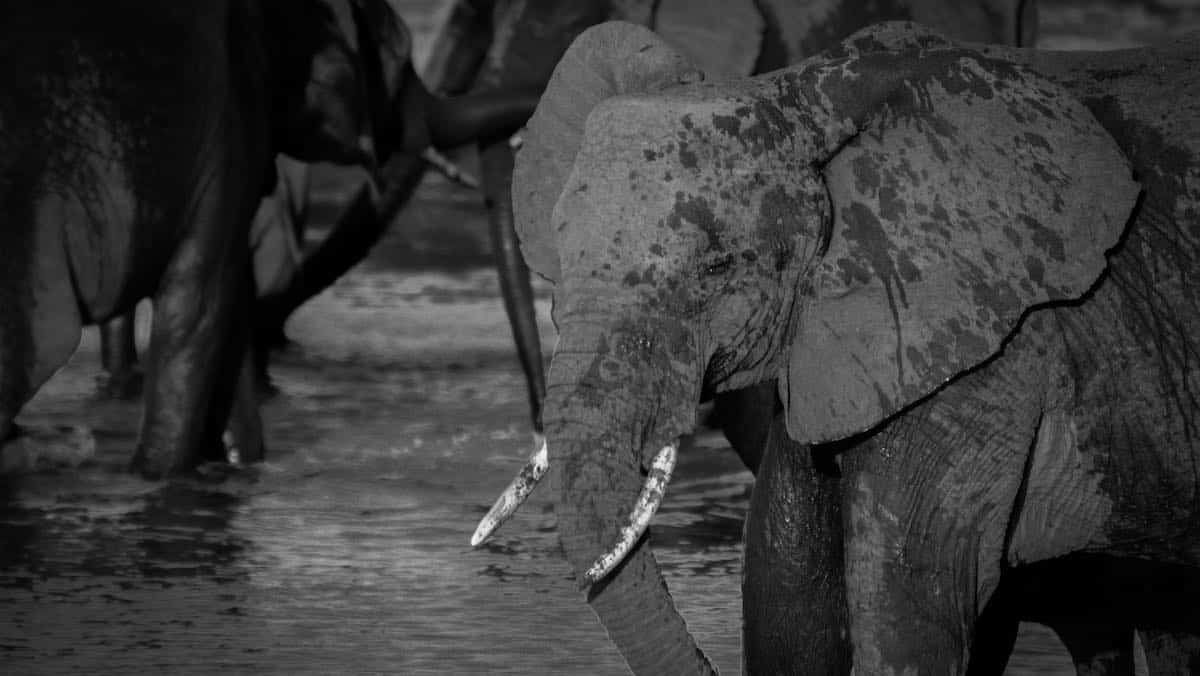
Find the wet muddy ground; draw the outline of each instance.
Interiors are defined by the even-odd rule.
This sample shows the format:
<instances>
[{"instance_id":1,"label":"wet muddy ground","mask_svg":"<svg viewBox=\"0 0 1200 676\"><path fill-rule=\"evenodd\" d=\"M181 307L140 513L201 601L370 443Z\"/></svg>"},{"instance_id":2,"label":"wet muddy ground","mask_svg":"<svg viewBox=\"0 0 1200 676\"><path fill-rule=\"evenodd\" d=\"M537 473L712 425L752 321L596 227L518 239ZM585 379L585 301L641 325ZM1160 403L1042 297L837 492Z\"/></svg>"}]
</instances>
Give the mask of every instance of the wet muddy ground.
<instances>
[{"instance_id":1,"label":"wet muddy ground","mask_svg":"<svg viewBox=\"0 0 1200 676\"><path fill-rule=\"evenodd\" d=\"M552 511L544 489L484 548L472 552L466 542L478 519L530 450L526 397L488 255L479 197L432 176L368 261L300 311L287 328L295 345L275 358L271 373L281 393L264 406L270 460L260 467L165 484L145 482L123 472L136 435L141 405L97 399L98 338L90 329L78 353L22 414L25 426L81 425L96 441L62 466L29 468L0 477L0 673L178 673L619 674L624 666L574 584L557 549ZM702 644L726 674L739 672L741 526L752 480L718 434L702 431L681 454L680 467L653 529L653 543L681 610ZM1123 44L1175 31L1197 14L1187 7L1167 16L1144 9L1059 4L1043 15L1045 41L1053 46ZM1057 640L1043 628L1025 625L1008 674L1073 674ZM433 2L399 3L423 40ZM537 282L545 352L552 350L548 284Z\"/></svg>"}]
</instances>

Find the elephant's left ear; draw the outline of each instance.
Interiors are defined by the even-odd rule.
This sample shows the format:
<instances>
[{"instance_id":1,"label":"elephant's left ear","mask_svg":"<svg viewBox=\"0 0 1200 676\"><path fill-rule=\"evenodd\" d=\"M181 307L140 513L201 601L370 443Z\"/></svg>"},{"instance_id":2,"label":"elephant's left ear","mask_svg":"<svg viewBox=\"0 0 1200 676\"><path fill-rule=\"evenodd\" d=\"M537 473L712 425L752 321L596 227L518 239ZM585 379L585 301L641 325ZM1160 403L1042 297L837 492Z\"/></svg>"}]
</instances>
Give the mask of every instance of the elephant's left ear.
<instances>
[{"instance_id":1,"label":"elephant's left ear","mask_svg":"<svg viewBox=\"0 0 1200 676\"><path fill-rule=\"evenodd\" d=\"M1105 266L1105 252L1117 243L1139 192L1126 159L1089 111L1064 89L1033 73L1005 62L966 57L958 61L964 77L907 82L822 169L834 210L830 245L813 276L810 303L801 315L780 393L787 407L789 434L803 442L833 441L868 429L993 355L1032 305L1080 297L1095 283Z\"/></svg>"}]
</instances>

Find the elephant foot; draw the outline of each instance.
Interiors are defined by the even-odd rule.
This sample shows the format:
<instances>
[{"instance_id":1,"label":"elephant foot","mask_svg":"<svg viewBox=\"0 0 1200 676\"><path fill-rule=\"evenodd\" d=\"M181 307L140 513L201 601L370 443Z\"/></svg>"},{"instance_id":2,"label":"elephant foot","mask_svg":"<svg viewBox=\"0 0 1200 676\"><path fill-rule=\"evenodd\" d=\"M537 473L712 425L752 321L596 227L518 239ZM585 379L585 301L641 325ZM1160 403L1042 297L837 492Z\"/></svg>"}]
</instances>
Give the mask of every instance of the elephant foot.
<instances>
[{"instance_id":1,"label":"elephant foot","mask_svg":"<svg viewBox=\"0 0 1200 676\"><path fill-rule=\"evenodd\" d=\"M14 432L0 447L0 473L15 473L60 468L73 468L93 459L96 454L96 439L91 429L83 426L58 426L31 428L14 426Z\"/></svg>"},{"instance_id":2,"label":"elephant foot","mask_svg":"<svg viewBox=\"0 0 1200 676\"><path fill-rule=\"evenodd\" d=\"M231 427L224 432L222 439L224 450L224 461L231 466L241 466L261 462L265 459L265 450L260 434L257 438L253 430L248 430L243 426L231 422Z\"/></svg>"},{"instance_id":3,"label":"elephant foot","mask_svg":"<svg viewBox=\"0 0 1200 676\"><path fill-rule=\"evenodd\" d=\"M101 398L127 401L138 399L142 396L144 381L144 374L140 368L131 368L101 375L97 379L97 395Z\"/></svg>"}]
</instances>

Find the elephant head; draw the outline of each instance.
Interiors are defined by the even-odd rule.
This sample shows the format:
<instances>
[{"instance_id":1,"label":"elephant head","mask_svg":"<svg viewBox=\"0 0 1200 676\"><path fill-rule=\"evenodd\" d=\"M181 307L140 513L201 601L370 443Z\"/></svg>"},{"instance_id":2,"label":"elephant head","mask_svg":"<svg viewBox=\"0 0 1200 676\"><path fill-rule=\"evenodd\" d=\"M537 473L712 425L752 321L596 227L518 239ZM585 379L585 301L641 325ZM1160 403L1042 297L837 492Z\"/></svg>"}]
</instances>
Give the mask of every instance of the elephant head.
<instances>
[{"instance_id":1,"label":"elephant head","mask_svg":"<svg viewBox=\"0 0 1200 676\"><path fill-rule=\"evenodd\" d=\"M875 36L862 34L796 66L755 78L707 83L655 34L630 24L610 23L586 31L563 57L533 118L514 175L514 207L529 266L555 281L554 316L560 335L549 373L545 420L550 463L559 470L558 525L563 548L594 609L636 673L693 673L710 669L675 611L643 532L669 475L675 440L693 429L697 401L715 393L777 378L790 436L803 444L839 439L870 429L996 353L1030 306L1078 298L1095 282L1105 266L1105 252L1117 242L1138 191L1124 157L1086 108L1053 83L1019 66L955 46L928 32L910 49L884 51Z\"/></svg>"}]
</instances>

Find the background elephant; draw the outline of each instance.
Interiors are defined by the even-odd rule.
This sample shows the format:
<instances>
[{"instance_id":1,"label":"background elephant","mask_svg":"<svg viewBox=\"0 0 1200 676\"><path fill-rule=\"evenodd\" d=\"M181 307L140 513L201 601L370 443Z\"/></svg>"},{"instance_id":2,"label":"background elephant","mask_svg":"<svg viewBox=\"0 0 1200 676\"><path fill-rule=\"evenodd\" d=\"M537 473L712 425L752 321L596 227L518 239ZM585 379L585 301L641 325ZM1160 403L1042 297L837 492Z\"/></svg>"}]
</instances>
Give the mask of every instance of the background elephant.
<instances>
[{"instance_id":1,"label":"background elephant","mask_svg":"<svg viewBox=\"0 0 1200 676\"><path fill-rule=\"evenodd\" d=\"M703 397L777 378L782 404L780 431L801 444L836 441L862 434L943 386L948 379L991 358L1030 306L1080 297L1104 267L1104 252L1118 240L1137 193L1126 161L1090 113L1065 92L1035 73L961 49L876 54L871 36L848 40L821 57L758 79L699 84L695 68L651 34L617 23L584 34L564 57L534 118L514 176L517 220L530 267L556 280L555 320L561 334L550 372L546 418L551 464L559 468L559 532L567 558L589 589L589 601L634 671L693 673L710 669L676 614L642 534L654 496L669 477L672 440L695 425L695 403ZM975 571L987 595L999 577L999 568ZM623 527L644 482L643 466L651 469L636 515ZM780 590L777 603L790 604L792 590ZM867 645L854 634L855 660ZM623 91L658 92L612 98Z\"/></svg>"},{"instance_id":2,"label":"background elephant","mask_svg":"<svg viewBox=\"0 0 1200 676\"><path fill-rule=\"evenodd\" d=\"M230 426L239 447L252 458L262 451L257 409L247 395L245 358L250 292L248 228L258 201L274 185L273 155L282 152L302 160L375 164L378 148L400 147L422 131L402 125L408 35L382 0L284 2L232 1L166 8L141 4L83 9L44 3L29 3L5 28L3 81L8 92L0 116L5 121L0 186L11 219L0 237L15 263L6 267L0 290L8 314L0 330L0 439L12 440L18 410L75 349L84 322L101 322L127 311L137 299L153 294L158 314L152 331L144 416L133 465L151 477L186 469L205 457L225 457L221 437L236 393L240 394Z\"/></svg>"},{"instance_id":3,"label":"background elephant","mask_svg":"<svg viewBox=\"0 0 1200 676\"><path fill-rule=\"evenodd\" d=\"M364 182L360 181L342 214L336 219L328 236L315 248L304 252L304 238L308 217L308 164L280 156L276 158L278 179L272 192L260 204L250 231L256 295L255 312L255 370L261 385L267 385L267 349L284 343L283 325L299 306L332 283L363 258L411 196L428 166L428 149L447 149L484 139L508 136L522 125L535 106L539 90L501 91L445 98L432 94L411 67L411 37L401 20L397 70L400 80L393 124L404 130L402 134L386 140L379 155L387 161ZM141 377L137 362L132 311L102 325L102 359L106 374L102 389L107 395L125 398L140 395ZM515 233L509 246L516 249Z\"/></svg>"}]
</instances>

